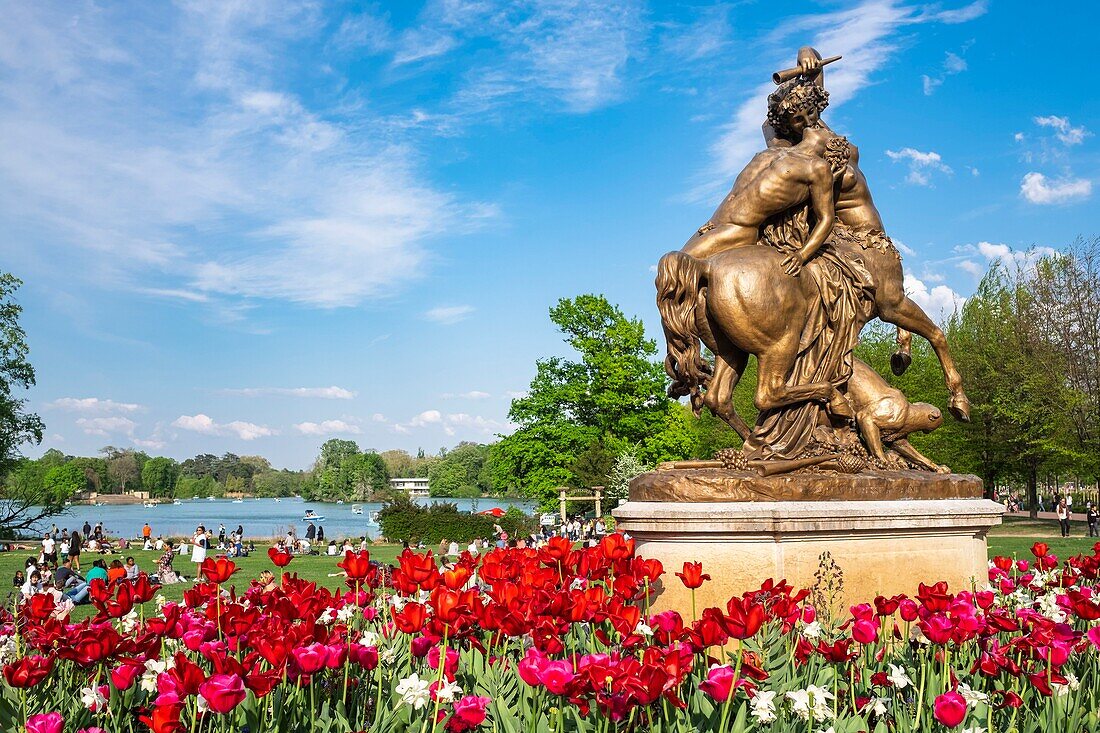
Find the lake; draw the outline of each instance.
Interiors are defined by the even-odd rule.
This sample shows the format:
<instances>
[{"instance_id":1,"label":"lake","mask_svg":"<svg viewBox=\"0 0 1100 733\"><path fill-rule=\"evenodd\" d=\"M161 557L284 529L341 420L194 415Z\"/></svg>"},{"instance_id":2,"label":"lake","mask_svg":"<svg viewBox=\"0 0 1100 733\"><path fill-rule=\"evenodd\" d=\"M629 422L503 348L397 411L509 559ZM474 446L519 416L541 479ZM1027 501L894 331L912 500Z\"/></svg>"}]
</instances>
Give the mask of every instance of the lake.
<instances>
[{"instance_id":1,"label":"lake","mask_svg":"<svg viewBox=\"0 0 1100 733\"><path fill-rule=\"evenodd\" d=\"M258 539L282 536L291 526L303 537L307 525L302 519L307 509L325 518L316 525L324 528L326 540L366 535L372 539L379 535L379 527L371 521L371 515L382 507L382 503L362 502L363 515L352 514L352 503L339 504L304 501L300 498L283 498L279 501L269 498L248 498L237 504L228 499L204 499L182 500L180 504L161 504L148 509L141 504L96 506L78 505L69 507L65 513L46 521L47 528L51 521L61 528L71 529L82 527L85 521L93 525L102 521L106 533L111 536L137 537L146 521L151 525L153 538L159 535L181 537L191 535L199 523L218 534L219 522L225 525L227 533L243 524L245 536ZM521 500L423 498L413 500L422 505L443 502L454 503L461 510L483 511L494 508L517 508L529 514L536 508L534 502Z\"/></svg>"}]
</instances>

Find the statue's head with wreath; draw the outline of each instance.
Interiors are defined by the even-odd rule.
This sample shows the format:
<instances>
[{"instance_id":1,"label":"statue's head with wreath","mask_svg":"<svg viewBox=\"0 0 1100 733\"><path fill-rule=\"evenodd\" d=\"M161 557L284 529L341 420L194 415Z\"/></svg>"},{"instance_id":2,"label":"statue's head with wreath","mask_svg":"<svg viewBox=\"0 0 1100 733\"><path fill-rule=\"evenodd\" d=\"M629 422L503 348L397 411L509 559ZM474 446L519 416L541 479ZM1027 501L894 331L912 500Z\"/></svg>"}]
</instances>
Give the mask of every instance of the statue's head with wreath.
<instances>
[{"instance_id":1,"label":"statue's head with wreath","mask_svg":"<svg viewBox=\"0 0 1100 733\"><path fill-rule=\"evenodd\" d=\"M804 129L817 126L822 111L827 107L829 94L826 90L808 79L799 77L783 83L768 97L767 121L775 131L778 136L795 143L801 140Z\"/></svg>"}]
</instances>

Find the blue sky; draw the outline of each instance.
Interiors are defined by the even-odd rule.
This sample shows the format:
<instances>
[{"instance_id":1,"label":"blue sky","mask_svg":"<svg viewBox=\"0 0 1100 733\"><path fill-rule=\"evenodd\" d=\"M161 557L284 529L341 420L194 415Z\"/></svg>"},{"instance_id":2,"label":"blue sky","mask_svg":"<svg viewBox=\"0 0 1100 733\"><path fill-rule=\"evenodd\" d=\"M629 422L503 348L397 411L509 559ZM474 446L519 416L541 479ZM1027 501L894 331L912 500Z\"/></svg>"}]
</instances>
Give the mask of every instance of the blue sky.
<instances>
[{"instance_id":1,"label":"blue sky","mask_svg":"<svg viewBox=\"0 0 1100 733\"><path fill-rule=\"evenodd\" d=\"M546 311L560 297L600 291L659 334L650 267L704 223L740 168L762 144L759 129L772 71L791 65L800 44L845 57L826 74L833 101L824 118L854 142L890 234L905 246L909 292L936 317L971 292L991 258L1023 258L1028 248L1060 248L1079 235L1094 235L1100 98L1092 87L1098 9L1090 3L1063 3L1055 10L1024 2L686 3L455 0L381 3L198 0L163 3L5 2L0 38L0 266L26 281L20 297L38 379L29 403L47 422L46 447L86 455L109 443L184 458L199 452L262 454L278 466L305 467L327 437L349 437L365 447L437 450L463 439L485 441L507 429L507 404L532 378L535 359L563 349Z\"/></svg>"}]
</instances>

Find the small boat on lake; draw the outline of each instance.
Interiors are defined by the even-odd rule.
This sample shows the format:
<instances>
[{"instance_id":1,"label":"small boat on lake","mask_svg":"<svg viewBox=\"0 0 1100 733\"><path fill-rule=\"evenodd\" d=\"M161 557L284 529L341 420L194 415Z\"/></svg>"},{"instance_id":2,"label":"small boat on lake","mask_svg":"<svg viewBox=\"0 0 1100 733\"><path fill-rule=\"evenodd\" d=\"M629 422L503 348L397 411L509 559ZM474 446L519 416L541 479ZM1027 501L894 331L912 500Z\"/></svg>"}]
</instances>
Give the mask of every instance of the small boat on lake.
<instances>
[{"instance_id":1,"label":"small boat on lake","mask_svg":"<svg viewBox=\"0 0 1100 733\"><path fill-rule=\"evenodd\" d=\"M357 504L353 504L351 510L352 514L359 515L364 514L362 506Z\"/></svg>"},{"instance_id":2,"label":"small boat on lake","mask_svg":"<svg viewBox=\"0 0 1100 733\"><path fill-rule=\"evenodd\" d=\"M343 505L345 502L342 500L337 500L336 503L338 505Z\"/></svg>"},{"instance_id":3,"label":"small boat on lake","mask_svg":"<svg viewBox=\"0 0 1100 733\"><path fill-rule=\"evenodd\" d=\"M143 507L148 508L156 508L157 504L158 503L151 501L147 500L143 502Z\"/></svg>"},{"instance_id":4,"label":"small boat on lake","mask_svg":"<svg viewBox=\"0 0 1100 733\"><path fill-rule=\"evenodd\" d=\"M310 522L321 522L326 518L322 515L318 515L311 510L307 510L303 517L303 521Z\"/></svg>"}]
</instances>

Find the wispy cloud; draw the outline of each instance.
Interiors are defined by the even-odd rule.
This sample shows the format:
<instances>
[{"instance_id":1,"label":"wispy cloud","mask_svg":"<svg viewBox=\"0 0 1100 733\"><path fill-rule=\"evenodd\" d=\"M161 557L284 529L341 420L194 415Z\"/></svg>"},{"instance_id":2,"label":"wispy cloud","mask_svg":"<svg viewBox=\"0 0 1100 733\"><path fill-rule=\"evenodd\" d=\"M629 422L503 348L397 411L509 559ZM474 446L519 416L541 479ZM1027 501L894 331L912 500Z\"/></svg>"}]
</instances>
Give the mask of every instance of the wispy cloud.
<instances>
[{"instance_id":1,"label":"wispy cloud","mask_svg":"<svg viewBox=\"0 0 1100 733\"><path fill-rule=\"evenodd\" d=\"M942 85L947 77L961 73L967 70L968 66L966 61L961 55L950 52L946 52L945 59L939 72L934 75L922 75L923 90L925 95L932 95L938 87Z\"/></svg>"},{"instance_id":2,"label":"wispy cloud","mask_svg":"<svg viewBox=\"0 0 1100 733\"><path fill-rule=\"evenodd\" d=\"M489 398L492 396L490 393L478 390L471 390L471 391L460 393L445 393L441 396L445 399L449 399L458 398L474 400L484 400Z\"/></svg>"},{"instance_id":3,"label":"wispy cloud","mask_svg":"<svg viewBox=\"0 0 1100 733\"><path fill-rule=\"evenodd\" d=\"M1057 139L1065 145L1077 145L1082 143L1086 137L1091 136L1092 133L1083 126L1073 126L1067 117L1050 115L1048 116L1038 116L1034 118L1034 122L1041 127L1052 128L1055 132Z\"/></svg>"},{"instance_id":4,"label":"wispy cloud","mask_svg":"<svg viewBox=\"0 0 1100 733\"><path fill-rule=\"evenodd\" d=\"M897 151L886 150L886 155L894 162L904 162L908 164L909 172L906 179L909 183L922 186L930 186L933 172L940 172L948 174L952 174L952 169L942 162L940 154L933 151L923 152L907 147Z\"/></svg>"},{"instance_id":5,"label":"wispy cloud","mask_svg":"<svg viewBox=\"0 0 1100 733\"><path fill-rule=\"evenodd\" d=\"M233 421L226 423L218 423L205 414L200 413L192 416L182 415L172 422L172 426L182 429L207 435L224 436L234 436L245 441L249 441L262 437L277 435L279 431L265 426L243 421Z\"/></svg>"},{"instance_id":6,"label":"wispy cloud","mask_svg":"<svg viewBox=\"0 0 1100 733\"><path fill-rule=\"evenodd\" d=\"M460 431L485 436L496 434L509 429L508 425L492 419L481 416L464 413L446 413L433 409L421 412L406 422L393 424L392 428L395 432L407 434L418 428L434 427L440 430L447 436L455 436Z\"/></svg>"},{"instance_id":7,"label":"wispy cloud","mask_svg":"<svg viewBox=\"0 0 1100 733\"><path fill-rule=\"evenodd\" d=\"M268 387L223 389L218 392L225 395L251 397L282 396L301 398L334 399L349 400L355 398L357 392L336 386L328 387L302 387L290 388Z\"/></svg>"},{"instance_id":8,"label":"wispy cloud","mask_svg":"<svg viewBox=\"0 0 1100 733\"><path fill-rule=\"evenodd\" d=\"M445 325L451 325L466 319L474 312L475 308L469 305L458 305L454 306L440 306L430 309L424 313L424 317L428 320Z\"/></svg>"},{"instance_id":9,"label":"wispy cloud","mask_svg":"<svg viewBox=\"0 0 1100 733\"><path fill-rule=\"evenodd\" d=\"M107 399L102 399L93 397L81 398L63 397L49 403L48 407L74 412L93 413L133 413L145 409L142 405L135 403L125 403Z\"/></svg>"},{"instance_id":10,"label":"wispy cloud","mask_svg":"<svg viewBox=\"0 0 1100 733\"><path fill-rule=\"evenodd\" d=\"M1092 181L1085 179L1068 177L1057 180L1050 180L1040 172L1029 172L1023 178L1020 185L1020 195L1030 203L1041 205L1066 204L1088 199L1091 195L1092 189Z\"/></svg>"},{"instance_id":11,"label":"wispy cloud","mask_svg":"<svg viewBox=\"0 0 1100 733\"><path fill-rule=\"evenodd\" d=\"M0 201L0 214L27 222L14 236L13 249L50 248L65 255L50 261L98 286L124 287L148 295L219 307L218 301L263 297L322 307L348 306L394 293L422 274L429 239L443 221L462 229L466 204L434 188L418 165L417 151L404 139L394 139L381 116L345 93L320 87L308 104L271 80L318 72L290 67L302 57L284 52L292 44L324 44L328 26L313 3L257 2L246 5L196 0L171 13L135 14L120 6L102 8L34 3L11 8L0 32L0 185L7 193ZM476 220L484 208L476 204L468 213Z\"/></svg>"},{"instance_id":12,"label":"wispy cloud","mask_svg":"<svg viewBox=\"0 0 1100 733\"><path fill-rule=\"evenodd\" d=\"M904 276L904 286L907 296L915 302L933 319L941 322L963 305L966 299L946 285L936 285L930 288L924 281L907 272Z\"/></svg>"}]
</instances>

